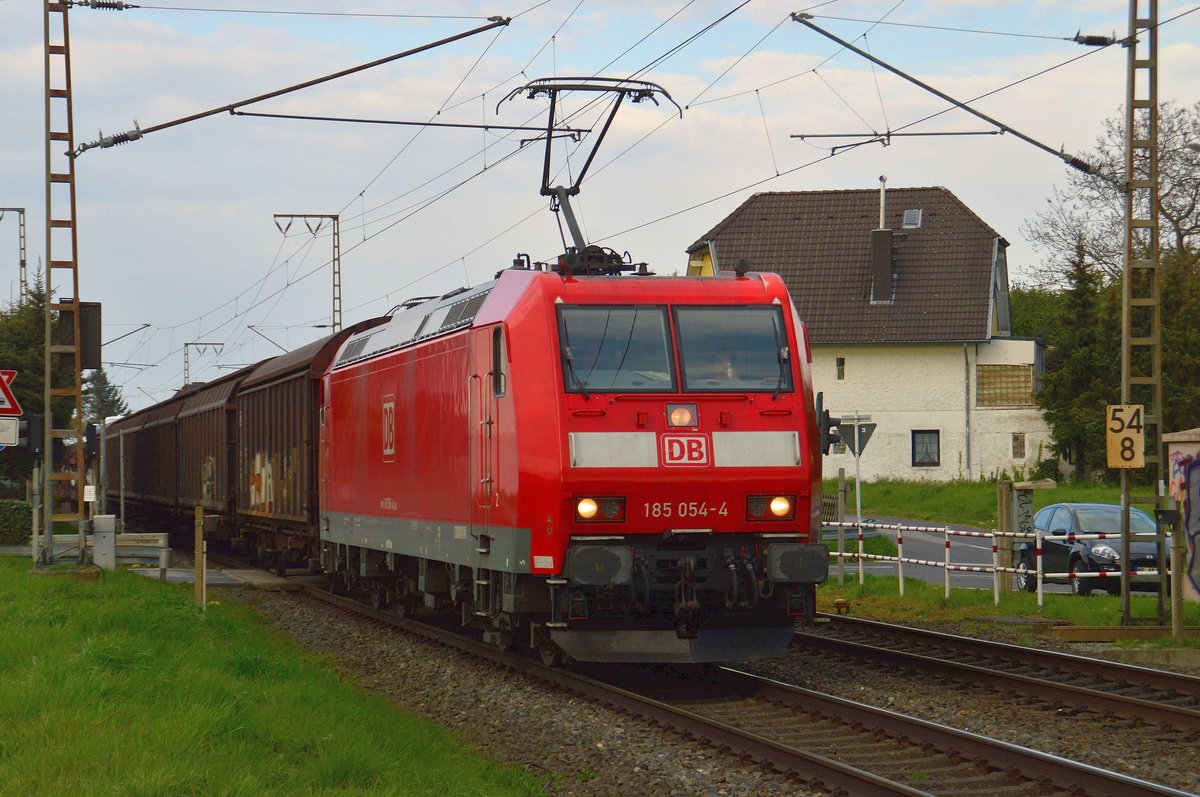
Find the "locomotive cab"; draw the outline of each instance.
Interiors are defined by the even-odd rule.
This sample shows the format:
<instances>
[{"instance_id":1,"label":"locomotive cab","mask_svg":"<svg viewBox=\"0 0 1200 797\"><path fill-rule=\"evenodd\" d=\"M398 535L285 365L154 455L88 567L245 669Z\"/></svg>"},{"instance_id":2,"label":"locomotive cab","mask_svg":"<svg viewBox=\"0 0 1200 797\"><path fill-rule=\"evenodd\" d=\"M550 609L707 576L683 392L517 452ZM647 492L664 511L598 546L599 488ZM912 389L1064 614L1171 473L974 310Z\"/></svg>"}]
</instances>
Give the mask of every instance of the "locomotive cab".
<instances>
[{"instance_id":1,"label":"locomotive cab","mask_svg":"<svg viewBox=\"0 0 1200 797\"><path fill-rule=\"evenodd\" d=\"M569 295L555 299L566 459L563 469L564 515L570 531L560 583L551 583L550 638L570 656L581 660L698 662L781 656L791 638L794 618L813 613L815 588L827 575L827 551L818 539L819 457L813 456L807 360L795 358L798 328L777 278L702 281L663 280L660 296L573 303Z\"/></svg>"}]
</instances>

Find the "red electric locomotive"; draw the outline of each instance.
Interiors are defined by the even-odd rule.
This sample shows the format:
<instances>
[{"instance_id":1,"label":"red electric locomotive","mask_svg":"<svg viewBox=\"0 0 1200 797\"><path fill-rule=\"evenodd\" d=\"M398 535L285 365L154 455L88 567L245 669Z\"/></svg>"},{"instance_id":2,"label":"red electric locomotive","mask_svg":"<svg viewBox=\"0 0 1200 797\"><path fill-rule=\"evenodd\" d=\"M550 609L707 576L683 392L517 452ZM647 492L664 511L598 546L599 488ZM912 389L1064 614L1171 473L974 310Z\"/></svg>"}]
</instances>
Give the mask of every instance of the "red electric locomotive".
<instances>
[{"instance_id":1,"label":"red electric locomotive","mask_svg":"<svg viewBox=\"0 0 1200 797\"><path fill-rule=\"evenodd\" d=\"M496 644L529 643L546 659L615 662L707 662L783 655L795 616L813 612L815 585L827 578L827 552L819 540L821 462L806 335L781 279L769 273L707 278L581 276L514 266L491 283L400 310L387 323L349 337L323 379L319 459L321 563L338 591L363 591L377 606L456 608Z\"/></svg>"}]
</instances>

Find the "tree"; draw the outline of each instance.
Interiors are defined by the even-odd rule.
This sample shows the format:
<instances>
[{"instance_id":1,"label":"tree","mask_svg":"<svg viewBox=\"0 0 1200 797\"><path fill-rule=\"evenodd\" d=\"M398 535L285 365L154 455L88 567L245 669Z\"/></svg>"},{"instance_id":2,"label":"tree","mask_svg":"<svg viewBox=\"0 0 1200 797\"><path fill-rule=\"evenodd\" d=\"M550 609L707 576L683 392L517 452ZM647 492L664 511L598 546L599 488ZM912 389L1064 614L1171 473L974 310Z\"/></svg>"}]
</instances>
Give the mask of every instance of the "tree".
<instances>
[{"instance_id":1,"label":"tree","mask_svg":"<svg viewBox=\"0 0 1200 797\"><path fill-rule=\"evenodd\" d=\"M1075 251L1077 242L1082 242L1087 259L1100 267L1107 281L1119 281L1122 274L1125 239L1124 226L1125 198L1118 186L1101 178L1072 170L1067 172L1067 188L1055 188L1047 209L1022 225L1021 233L1046 257L1035 273L1039 283L1062 286L1071 271L1063 266ZM1169 102L1160 106L1158 135L1159 167L1160 244L1164 258L1173 252L1195 251L1200 236L1200 152L1188 146L1195 143L1200 126L1200 101L1188 108ZM1125 173L1125 118L1123 113L1107 120L1096 147L1081 157L1104 173L1123 181Z\"/></svg>"},{"instance_id":2,"label":"tree","mask_svg":"<svg viewBox=\"0 0 1200 797\"><path fill-rule=\"evenodd\" d=\"M1164 433L1200 427L1200 361L1200 254L1193 251L1175 251L1164 257L1160 264L1163 393Z\"/></svg>"},{"instance_id":3,"label":"tree","mask_svg":"<svg viewBox=\"0 0 1200 797\"><path fill-rule=\"evenodd\" d=\"M93 370L84 380L84 415L87 423L95 423L107 417L128 414L130 410L122 395L119 387L110 382L104 368Z\"/></svg>"},{"instance_id":4,"label":"tree","mask_svg":"<svg viewBox=\"0 0 1200 797\"><path fill-rule=\"evenodd\" d=\"M1118 402L1120 391L1120 293L1115 287L1103 285L1098 267L1088 262L1085 245L1082 239L1077 242L1075 254L1066 265L1068 288L1063 292L1064 314L1050 336L1045 371L1037 398L1054 435L1054 453L1075 464L1075 478L1080 481L1105 468L1105 430L1103 406Z\"/></svg>"}]
</instances>

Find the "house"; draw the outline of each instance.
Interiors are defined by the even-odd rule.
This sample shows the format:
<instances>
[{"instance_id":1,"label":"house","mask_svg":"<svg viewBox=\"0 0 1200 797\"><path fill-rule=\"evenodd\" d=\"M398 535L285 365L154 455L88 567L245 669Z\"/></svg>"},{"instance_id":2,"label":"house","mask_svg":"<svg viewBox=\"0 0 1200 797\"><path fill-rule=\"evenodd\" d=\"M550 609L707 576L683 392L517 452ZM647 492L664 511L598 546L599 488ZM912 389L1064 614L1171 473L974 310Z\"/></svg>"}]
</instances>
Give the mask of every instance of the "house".
<instances>
[{"instance_id":1,"label":"house","mask_svg":"<svg viewBox=\"0 0 1200 797\"><path fill-rule=\"evenodd\" d=\"M824 405L835 416L866 414L877 427L859 461L863 479L892 478L934 480L991 478L1004 472L1015 475L1031 472L1040 459L1050 455L1051 432L1032 397L1042 363L1037 342L1011 337L1006 252L1007 242L956 197L943 187L890 189L881 189L756 193L688 248L688 274L704 276L732 270L745 259L752 270L780 273L788 285L808 334L812 354L814 389L824 393ZM843 466L853 474L854 456L841 445L824 462L828 474Z\"/></svg>"}]
</instances>

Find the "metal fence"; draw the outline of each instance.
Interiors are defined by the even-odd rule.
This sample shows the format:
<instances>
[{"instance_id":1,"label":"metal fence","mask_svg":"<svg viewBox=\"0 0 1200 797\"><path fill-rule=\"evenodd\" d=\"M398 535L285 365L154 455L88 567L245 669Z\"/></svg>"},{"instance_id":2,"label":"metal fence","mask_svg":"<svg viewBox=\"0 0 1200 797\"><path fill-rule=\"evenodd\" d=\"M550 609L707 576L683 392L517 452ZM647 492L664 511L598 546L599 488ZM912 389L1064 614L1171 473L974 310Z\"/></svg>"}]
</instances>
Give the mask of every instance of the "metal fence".
<instances>
[{"instance_id":1,"label":"metal fence","mask_svg":"<svg viewBox=\"0 0 1200 797\"><path fill-rule=\"evenodd\" d=\"M905 592L905 564L942 568L944 575L944 594L948 599L951 588L950 577L952 572L992 573L994 604L999 604L1002 581L1006 574L1022 573L1022 568L1000 565L999 540L1035 539L1035 570L1023 570L1036 581L1037 602L1039 607L1044 606L1044 585L1047 578L1067 579L1105 579L1120 578L1121 572L1044 572L1043 542L1044 535L1036 533L964 530L943 526L913 526L865 521L858 523L850 521L828 521L823 525L856 530L857 551L835 551L830 554L833 558L857 560L859 584L864 582L864 562L870 560L896 562L900 596ZM952 561L952 538L983 538L991 540L992 563L988 565L958 564ZM944 557L941 561L912 558L904 555L904 532L938 534L943 536ZM865 553L863 549L864 530L896 531L898 554L894 556ZM1055 536L1056 540L1071 541L1089 539L1119 539L1121 534L1071 534ZM1152 581L1158 578L1158 569L1129 569L1130 580ZM1157 538L1156 533L1133 533L1130 538Z\"/></svg>"}]
</instances>

